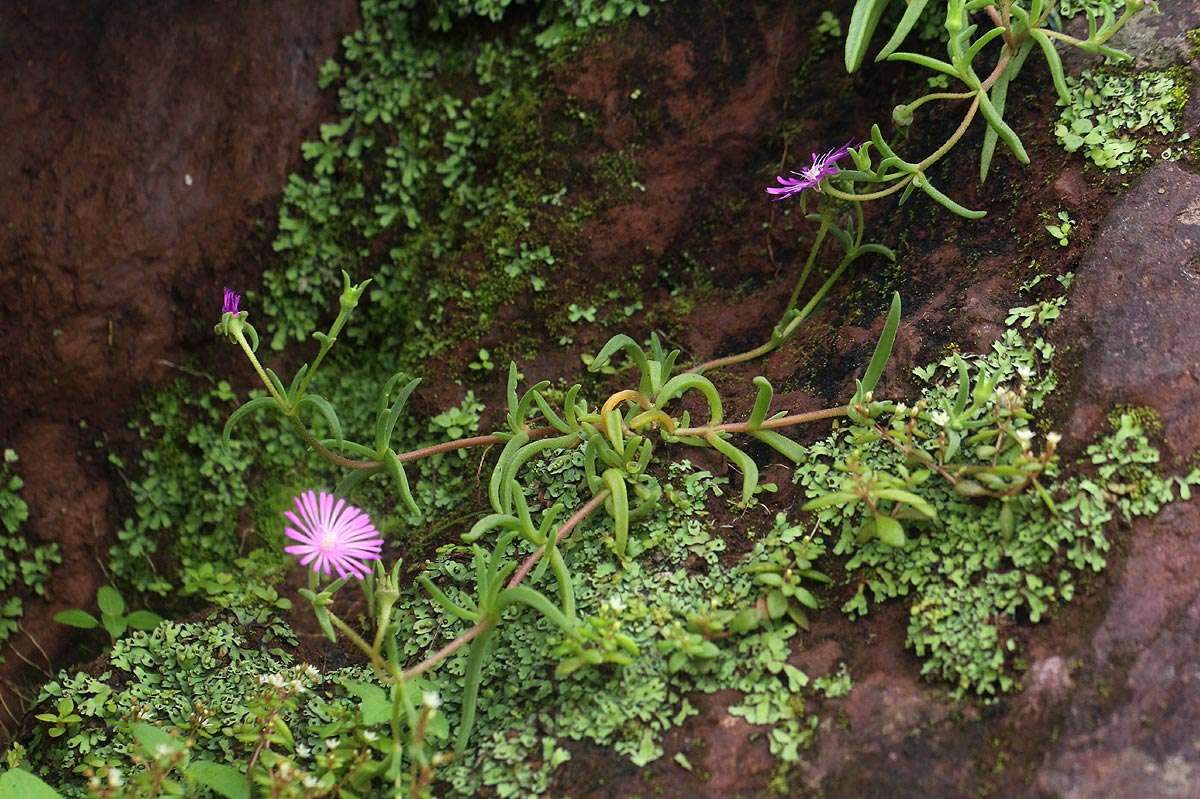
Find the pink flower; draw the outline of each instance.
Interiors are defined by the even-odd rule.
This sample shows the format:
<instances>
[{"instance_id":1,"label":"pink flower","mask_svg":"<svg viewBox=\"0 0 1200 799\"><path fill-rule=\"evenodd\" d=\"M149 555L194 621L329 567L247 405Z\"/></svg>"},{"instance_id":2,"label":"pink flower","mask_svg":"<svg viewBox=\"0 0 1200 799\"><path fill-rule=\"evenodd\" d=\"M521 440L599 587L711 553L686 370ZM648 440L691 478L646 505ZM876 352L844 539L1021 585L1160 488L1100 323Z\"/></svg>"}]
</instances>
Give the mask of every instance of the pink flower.
<instances>
[{"instance_id":1,"label":"pink flower","mask_svg":"<svg viewBox=\"0 0 1200 799\"><path fill-rule=\"evenodd\" d=\"M294 499L297 512L285 511L284 516L293 526L285 527L285 535L300 543L284 547L286 552L298 557L301 565L311 565L312 570L329 576L331 568L341 577L353 576L361 580L369 571L366 562L379 559L383 540L365 512L326 492L319 493L309 490Z\"/></svg>"},{"instance_id":2,"label":"pink flower","mask_svg":"<svg viewBox=\"0 0 1200 799\"><path fill-rule=\"evenodd\" d=\"M836 162L847 156L851 145L847 144L821 155L813 152L810 166L799 171L792 171L791 174L799 177L777 176L780 185L766 188L768 194L774 195L773 199L780 200L800 193L807 189L817 187L822 180L839 172Z\"/></svg>"},{"instance_id":3,"label":"pink flower","mask_svg":"<svg viewBox=\"0 0 1200 799\"><path fill-rule=\"evenodd\" d=\"M223 297L223 306L222 313L230 313L237 314L239 310L239 306L241 294L225 287Z\"/></svg>"}]
</instances>

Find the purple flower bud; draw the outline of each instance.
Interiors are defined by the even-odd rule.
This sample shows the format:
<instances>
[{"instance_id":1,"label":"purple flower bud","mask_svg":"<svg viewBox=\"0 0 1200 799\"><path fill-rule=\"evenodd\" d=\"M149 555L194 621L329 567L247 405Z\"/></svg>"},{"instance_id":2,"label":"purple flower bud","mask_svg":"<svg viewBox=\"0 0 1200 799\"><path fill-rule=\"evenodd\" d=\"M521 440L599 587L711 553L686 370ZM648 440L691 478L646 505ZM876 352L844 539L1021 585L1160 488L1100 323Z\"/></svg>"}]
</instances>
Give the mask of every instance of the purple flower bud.
<instances>
[{"instance_id":1,"label":"purple flower bud","mask_svg":"<svg viewBox=\"0 0 1200 799\"><path fill-rule=\"evenodd\" d=\"M807 189L818 187L821 181L840 172L835 163L848 155L851 145L847 144L823 154L813 153L810 166L799 171L792 171L791 174L798 177L777 176L778 185L765 188L767 193L773 195L773 200L781 200L800 193Z\"/></svg>"},{"instance_id":2,"label":"purple flower bud","mask_svg":"<svg viewBox=\"0 0 1200 799\"><path fill-rule=\"evenodd\" d=\"M237 314L239 311L239 306L241 294L234 291L228 288L224 288L223 303L222 313L228 313Z\"/></svg>"}]
</instances>

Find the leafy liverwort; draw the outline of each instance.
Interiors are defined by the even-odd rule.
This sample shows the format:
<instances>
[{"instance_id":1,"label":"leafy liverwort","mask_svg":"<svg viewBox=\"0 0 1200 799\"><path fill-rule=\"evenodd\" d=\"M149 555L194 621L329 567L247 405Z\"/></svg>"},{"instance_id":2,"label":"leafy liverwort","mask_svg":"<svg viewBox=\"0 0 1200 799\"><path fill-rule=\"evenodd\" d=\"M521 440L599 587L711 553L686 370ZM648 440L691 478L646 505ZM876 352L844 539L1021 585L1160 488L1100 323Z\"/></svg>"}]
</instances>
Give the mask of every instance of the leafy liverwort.
<instances>
[{"instance_id":1,"label":"leafy liverwort","mask_svg":"<svg viewBox=\"0 0 1200 799\"><path fill-rule=\"evenodd\" d=\"M299 557L301 565L310 566L314 571L329 575L332 568L342 578L353 576L362 580L368 573L366 562L379 559L383 540L365 512L326 492L316 492L309 490L294 499L297 512L285 511L285 517L293 526L285 527L285 535L299 543L285 547L285 552Z\"/></svg>"},{"instance_id":2,"label":"leafy liverwort","mask_svg":"<svg viewBox=\"0 0 1200 799\"><path fill-rule=\"evenodd\" d=\"M766 192L774 196L775 200L781 200L819 185L822 180L840 172L835 163L848 155L851 145L847 144L822 154L812 153L812 162L809 167L790 173L798 177L777 176L780 185L767 187Z\"/></svg>"}]
</instances>

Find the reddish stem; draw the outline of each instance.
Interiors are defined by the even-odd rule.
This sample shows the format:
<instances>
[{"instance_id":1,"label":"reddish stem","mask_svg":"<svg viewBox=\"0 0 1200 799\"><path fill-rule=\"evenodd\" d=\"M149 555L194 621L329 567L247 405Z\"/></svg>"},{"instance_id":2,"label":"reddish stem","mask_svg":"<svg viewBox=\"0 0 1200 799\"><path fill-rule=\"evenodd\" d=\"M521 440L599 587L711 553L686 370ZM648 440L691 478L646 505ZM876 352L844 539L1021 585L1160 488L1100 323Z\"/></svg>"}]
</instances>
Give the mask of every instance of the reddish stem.
<instances>
[{"instance_id":1,"label":"reddish stem","mask_svg":"<svg viewBox=\"0 0 1200 799\"><path fill-rule=\"evenodd\" d=\"M454 653L493 625L494 621L487 619L481 620L425 660L402 672L401 679L408 680L427 671ZM597 494L568 519L556 533L556 543L561 541L592 512L607 499L610 492L606 489ZM545 548L541 547L529 555L507 584L509 588L519 585L542 556Z\"/></svg>"}]
</instances>

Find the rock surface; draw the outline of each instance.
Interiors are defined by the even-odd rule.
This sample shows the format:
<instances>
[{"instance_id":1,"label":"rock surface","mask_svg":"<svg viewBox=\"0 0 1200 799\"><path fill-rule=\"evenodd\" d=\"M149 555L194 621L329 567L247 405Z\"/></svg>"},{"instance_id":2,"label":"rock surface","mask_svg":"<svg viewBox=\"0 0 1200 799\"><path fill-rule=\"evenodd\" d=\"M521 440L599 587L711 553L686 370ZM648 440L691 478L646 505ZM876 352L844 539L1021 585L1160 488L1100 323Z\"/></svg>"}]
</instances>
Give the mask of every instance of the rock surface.
<instances>
[{"instance_id":1,"label":"rock surface","mask_svg":"<svg viewBox=\"0 0 1200 799\"><path fill-rule=\"evenodd\" d=\"M316 71L357 23L353 0L297 2L131 3L20 0L0 7L0 126L6 142L0 156L0 349L8 363L19 365L22 380L0 380L0 436L30 409L58 417L94 417L129 404L146 382L169 374L159 358L179 359L184 341L198 335L189 313L201 295L211 305L259 217L272 216L287 173L298 165L300 142L334 109L316 86Z\"/></svg>"},{"instance_id":2,"label":"rock surface","mask_svg":"<svg viewBox=\"0 0 1200 799\"><path fill-rule=\"evenodd\" d=\"M33 540L58 542L65 562L55 572L54 604L28 600L23 625L56 664L69 659L70 639L55 635L54 611L89 605L104 575L95 564L105 561L112 527L109 476L84 456L99 437L122 430L133 402L146 386L172 375L171 365L209 334L193 322L196 307L217 306L222 281L258 275L243 249L261 217L273 217L286 176L299 162L299 145L334 108L316 86L316 71L358 22L353 0L137 3L60 0L0 4L0 128L5 134L0 163L0 443L20 452ZM10 652L0 668L0 690L12 709L25 706L9 689L29 667ZM45 662L32 640L20 634L11 641L30 662Z\"/></svg>"}]
</instances>

